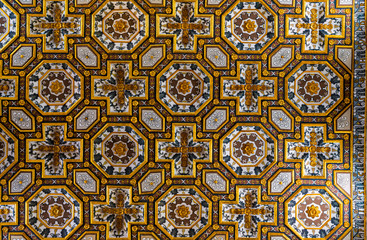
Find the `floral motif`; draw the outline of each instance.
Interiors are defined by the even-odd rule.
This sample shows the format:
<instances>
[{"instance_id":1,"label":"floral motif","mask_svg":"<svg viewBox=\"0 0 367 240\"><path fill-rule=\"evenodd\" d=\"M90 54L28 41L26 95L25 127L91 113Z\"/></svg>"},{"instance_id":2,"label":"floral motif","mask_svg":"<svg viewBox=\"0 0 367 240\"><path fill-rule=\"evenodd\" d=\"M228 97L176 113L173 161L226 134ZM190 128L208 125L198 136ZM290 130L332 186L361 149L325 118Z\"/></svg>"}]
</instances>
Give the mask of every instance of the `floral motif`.
<instances>
[{"instance_id":1,"label":"floral motif","mask_svg":"<svg viewBox=\"0 0 367 240\"><path fill-rule=\"evenodd\" d=\"M207 105L212 96L212 78L202 66L197 62L181 62L173 62L163 70L161 74L157 78L157 83L159 86L159 94L158 92L159 101L173 114L180 114L184 113L189 114L194 114Z\"/></svg>"},{"instance_id":2,"label":"floral motif","mask_svg":"<svg viewBox=\"0 0 367 240\"><path fill-rule=\"evenodd\" d=\"M164 232L172 238L187 238L194 239L210 225L211 221L211 214L212 216L210 201L196 187L188 186L175 186L168 190L156 203L158 227Z\"/></svg>"},{"instance_id":3,"label":"floral motif","mask_svg":"<svg viewBox=\"0 0 367 240\"><path fill-rule=\"evenodd\" d=\"M338 48L337 55L338 58L350 69L352 69L352 61L353 57L352 55L353 51L352 48Z\"/></svg>"},{"instance_id":4,"label":"floral motif","mask_svg":"<svg viewBox=\"0 0 367 240\"><path fill-rule=\"evenodd\" d=\"M276 160L275 158L276 148L275 139L268 134L262 127L256 126L252 126L248 124L240 124L228 131L221 141L221 154L220 152L221 160L228 169L239 176L248 176L259 177L267 169L274 164Z\"/></svg>"},{"instance_id":5,"label":"floral motif","mask_svg":"<svg viewBox=\"0 0 367 240\"><path fill-rule=\"evenodd\" d=\"M136 155L135 148L136 150L136 143L131 140L128 135L123 134L119 135L115 134L117 135L113 135L104 143L105 150L104 152L107 157L110 158L113 163L125 164L129 163L132 158Z\"/></svg>"},{"instance_id":6,"label":"floral motif","mask_svg":"<svg viewBox=\"0 0 367 240\"><path fill-rule=\"evenodd\" d=\"M18 30L20 27L20 21L18 13L4 1L0 1L0 10L1 8L0 15L0 52L2 52L14 39L18 37Z\"/></svg>"},{"instance_id":7,"label":"floral motif","mask_svg":"<svg viewBox=\"0 0 367 240\"><path fill-rule=\"evenodd\" d=\"M201 141L197 141L193 139L193 126L186 126L176 126L174 132L175 132L174 141L163 141L159 140L157 145L158 151L158 160L173 160L174 164L174 175L186 176L186 177L194 175L195 163L197 161L210 161L210 152L210 145L207 140Z\"/></svg>"},{"instance_id":8,"label":"floral motif","mask_svg":"<svg viewBox=\"0 0 367 240\"><path fill-rule=\"evenodd\" d=\"M286 143L287 155L287 160L300 160L304 161L303 168L304 166L304 176L325 176L325 161L333 161L341 159L341 146L340 142L325 142L324 140L325 136L324 127L320 126L304 126L304 142L298 142L290 141Z\"/></svg>"},{"instance_id":9,"label":"floral motif","mask_svg":"<svg viewBox=\"0 0 367 240\"><path fill-rule=\"evenodd\" d=\"M41 202L39 207L40 213L39 212L40 219L41 219L50 227L63 227L72 217L72 204L65 200L66 199L62 196L50 196L46 198L46 200Z\"/></svg>"},{"instance_id":10,"label":"floral motif","mask_svg":"<svg viewBox=\"0 0 367 240\"><path fill-rule=\"evenodd\" d=\"M190 103L201 94L202 82L198 79L190 72L178 72L174 77L169 80L168 85L169 92L179 104L185 103L184 104Z\"/></svg>"},{"instance_id":11,"label":"floral motif","mask_svg":"<svg viewBox=\"0 0 367 240\"><path fill-rule=\"evenodd\" d=\"M17 222L19 217L18 214L17 209L17 205L15 204L10 203L4 204L0 205L0 222L3 224L15 225Z\"/></svg>"},{"instance_id":12,"label":"floral motif","mask_svg":"<svg viewBox=\"0 0 367 240\"><path fill-rule=\"evenodd\" d=\"M236 79L224 77L222 80L223 92L220 92L224 98L230 99L234 98L238 99L238 112L243 113L255 113L260 111L260 99L273 99L276 95L276 83L274 79L261 78L259 74L259 64L248 64L240 63L240 67L239 78L237 76Z\"/></svg>"},{"instance_id":13,"label":"floral motif","mask_svg":"<svg viewBox=\"0 0 367 240\"><path fill-rule=\"evenodd\" d=\"M159 19L159 34L164 36L165 35L170 35L174 34L175 38L175 42L174 46L176 50L183 51L193 51L196 45L195 41L198 36L202 37L206 37L210 36L212 31L211 22L212 17L207 16L209 15L202 16L194 14L195 10L195 2L176 1L176 17L169 17L166 15L161 15Z\"/></svg>"},{"instance_id":14,"label":"floral motif","mask_svg":"<svg viewBox=\"0 0 367 240\"><path fill-rule=\"evenodd\" d=\"M94 87L93 97L100 99L108 99L109 105L109 111L115 114L126 114L130 113L131 109L131 105L132 99L144 99L147 95L147 77L133 77L130 72L131 71L131 67L129 62L109 61L109 73L106 77L100 76L93 77L93 82L92 84Z\"/></svg>"},{"instance_id":15,"label":"floral motif","mask_svg":"<svg viewBox=\"0 0 367 240\"><path fill-rule=\"evenodd\" d=\"M93 25L92 28L92 35L101 46L107 51L122 52L130 52L135 50L148 36L148 15L139 5L132 1L123 0L123 1L110 0L102 2L104 3L96 10L92 16Z\"/></svg>"},{"instance_id":16,"label":"floral motif","mask_svg":"<svg viewBox=\"0 0 367 240\"><path fill-rule=\"evenodd\" d=\"M298 87L297 91L298 95L302 97L306 102L311 103L318 103L322 101L328 95L329 91L328 86L329 88L329 85L327 81L322 78L319 74L306 74L299 80L298 81Z\"/></svg>"},{"instance_id":17,"label":"floral motif","mask_svg":"<svg viewBox=\"0 0 367 240\"><path fill-rule=\"evenodd\" d=\"M127 239L131 239L129 227L130 223L143 223L146 218L145 210L146 206L145 204L130 204L131 190L127 187L109 187L107 192L108 196L107 200L107 204L100 204L92 203L92 221L98 223L103 222L108 223L107 228L107 234L110 238Z\"/></svg>"},{"instance_id":18,"label":"floral motif","mask_svg":"<svg viewBox=\"0 0 367 240\"><path fill-rule=\"evenodd\" d=\"M146 139L141 136L141 133L127 124L114 124L116 125L106 126L92 139L93 149L91 158L93 163L101 170L107 174L127 177L133 174L144 165L144 163L147 159L146 149L147 145Z\"/></svg>"},{"instance_id":19,"label":"floral motif","mask_svg":"<svg viewBox=\"0 0 367 240\"><path fill-rule=\"evenodd\" d=\"M340 217L341 203L336 200L335 196L323 188L317 189L310 187L304 187L299 190L285 202L285 208L288 209L286 217L286 223L300 238L322 238L327 239L337 228L341 223Z\"/></svg>"},{"instance_id":20,"label":"floral motif","mask_svg":"<svg viewBox=\"0 0 367 240\"><path fill-rule=\"evenodd\" d=\"M307 207L306 213L309 218L315 218L319 217L320 213L321 213L318 206L312 205ZM317 222L318 223L311 222L314 223L316 225L321 225ZM310 225L310 223L305 223L308 225ZM300 210L303 210L301 209L303 208L299 207Z\"/></svg>"},{"instance_id":21,"label":"floral motif","mask_svg":"<svg viewBox=\"0 0 367 240\"><path fill-rule=\"evenodd\" d=\"M67 51L67 38L70 36L81 36L83 31L83 17L80 15L73 15L73 16L66 14L66 1L60 0L55 0L51 1L45 1L46 15L42 16L34 14L30 14L29 29L29 34L32 36L43 36L44 38L46 50Z\"/></svg>"},{"instance_id":22,"label":"floral motif","mask_svg":"<svg viewBox=\"0 0 367 240\"><path fill-rule=\"evenodd\" d=\"M4 78L0 77L0 97L3 98L13 98L16 96L17 88L17 84L16 80L11 79L7 78Z\"/></svg>"},{"instance_id":23,"label":"floral motif","mask_svg":"<svg viewBox=\"0 0 367 240\"><path fill-rule=\"evenodd\" d=\"M315 63L300 63L286 78L286 94L285 96L288 101L300 111L304 114L309 115L317 113L320 114L327 114L340 102L343 95L343 80L339 73L331 66L327 63L313 64Z\"/></svg>"},{"instance_id":24,"label":"floral motif","mask_svg":"<svg viewBox=\"0 0 367 240\"><path fill-rule=\"evenodd\" d=\"M259 1L243 1L241 0L232 5L222 17L222 21L224 22L224 27L222 30L222 35L227 42L238 52L247 52L251 51L256 52L262 51L267 46L275 39L277 31L276 16L270 8Z\"/></svg>"},{"instance_id":25,"label":"floral motif","mask_svg":"<svg viewBox=\"0 0 367 240\"><path fill-rule=\"evenodd\" d=\"M266 24L266 20L256 11L248 12L243 11L239 15L233 22L234 24L234 33L240 37L242 41L255 41L259 39L259 37L265 33Z\"/></svg>"},{"instance_id":26,"label":"floral motif","mask_svg":"<svg viewBox=\"0 0 367 240\"><path fill-rule=\"evenodd\" d=\"M189 226L199 218L199 212L200 206L198 203L194 202L193 198L189 197L176 197L175 199L168 204L168 217L173 220L176 226Z\"/></svg>"},{"instance_id":27,"label":"floral motif","mask_svg":"<svg viewBox=\"0 0 367 240\"><path fill-rule=\"evenodd\" d=\"M27 78L27 97L36 108L45 113L64 113L72 110L72 107L78 103L82 98L84 90L83 77L68 61L54 62L51 60L47 60L38 65Z\"/></svg>"},{"instance_id":28,"label":"floral motif","mask_svg":"<svg viewBox=\"0 0 367 240\"><path fill-rule=\"evenodd\" d=\"M43 97L45 97L50 104L53 103L57 102L58 103L62 103L66 101L73 93L73 80L67 77L64 72L50 72L45 78L41 80L41 86L42 84L41 93Z\"/></svg>"},{"instance_id":29,"label":"floral motif","mask_svg":"<svg viewBox=\"0 0 367 240\"><path fill-rule=\"evenodd\" d=\"M292 15L291 17L287 16L286 18L289 23L288 32L285 34L292 37L297 37L304 36L304 40L302 48L308 51L325 51L326 42L328 37L341 37L344 30L343 27L343 21L341 16L334 15L330 18L327 14L329 10L327 9L326 5L326 1L321 1L317 2L305 2L305 5L303 15Z\"/></svg>"},{"instance_id":30,"label":"floral motif","mask_svg":"<svg viewBox=\"0 0 367 240\"><path fill-rule=\"evenodd\" d=\"M55 238L68 238L76 229L82 225L83 221L82 213L83 211L83 203L73 195L67 187L53 186L43 187L30 197L26 203L27 207L26 218L26 223L34 233L36 233L39 238L46 238L50 239Z\"/></svg>"},{"instance_id":31,"label":"floral motif","mask_svg":"<svg viewBox=\"0 0 367 240\"><path fill-rule=\"evenodd\" d=\"M135 34L137 31L138 23L136 19L127 11L122 11L118 12L113 12L105 21L105 32L109 35L115 40L119 41L123 40L125 41L131 38L131 36Z\"/></svg>"},{"instance_id":32,"label":"floral motif","mask_svg":"<svg viewBox=\"0 0 367 240\"><path fill-rule=\"evenodd\" d=\"M243 239L252 238L256 239L262 234L259 232L258 223L274 223L274 211L275 213L274 205L270 204L266 204L259 202L259 190L255 189L242 187L237 187L236 192L238 195L238 203L233 203L229 202L221 203L220 208L220 219L225 223L238 223L238 230L237 235L239 239Z\"/></svg>"},{"instance_id":33,"label":"floral motif","mask_svg":"<svg viewBox=\"0 0 367 240\"><path fill-rule=\"evenodd\" d=\"M81 141L70 141L65 138L65 127L57 125L49 125L51 126L46 126L44 132L46 139L45 141L37 140L32 140L28 142L29 160L32 161L44 161L44 176L54 176L61 175L65 174L66 168L65 170L66 161L78 161L82 160L80 150L81 146Z\"/></svg>"},{"instance_id":34,"label":"floral motif","mask_svg":"<svg viewBox=\"0 0 367 240\"><path fill-rule=\"evenodd\" d=\"M264 140L257 135L258 134L253 133L245 134L247 133L242 133L233 143L233 156L239 159L240 159L241 163L245 164L249 163L254 164L258 161L259 157L264 155L264 150L265 144Z\"/></svg>"}]
</instances>

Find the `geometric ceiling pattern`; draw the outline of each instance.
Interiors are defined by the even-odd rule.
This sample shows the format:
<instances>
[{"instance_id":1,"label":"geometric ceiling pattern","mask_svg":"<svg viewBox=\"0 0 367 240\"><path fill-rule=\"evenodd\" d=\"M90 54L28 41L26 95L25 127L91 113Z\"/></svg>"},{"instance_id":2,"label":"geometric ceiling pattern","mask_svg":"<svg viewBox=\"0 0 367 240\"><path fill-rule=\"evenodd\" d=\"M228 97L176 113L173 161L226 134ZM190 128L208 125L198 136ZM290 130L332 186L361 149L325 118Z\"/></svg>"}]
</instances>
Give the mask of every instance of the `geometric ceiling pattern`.
<instances>
[{"instance_id":1,"label":"geometric ceiling pattern","mask_svg":"<svg viewBox=\"0 0 367 240\"><path fill-rule=\"evenodd\" d=\"M117 0L0 0L0 239L15 240L45 239L102 240L124 239L151 240L165 239L251 240L365 239L365 157L366 151L365 66L365 13L363 0Z\"/></svg>"}]
</instances>

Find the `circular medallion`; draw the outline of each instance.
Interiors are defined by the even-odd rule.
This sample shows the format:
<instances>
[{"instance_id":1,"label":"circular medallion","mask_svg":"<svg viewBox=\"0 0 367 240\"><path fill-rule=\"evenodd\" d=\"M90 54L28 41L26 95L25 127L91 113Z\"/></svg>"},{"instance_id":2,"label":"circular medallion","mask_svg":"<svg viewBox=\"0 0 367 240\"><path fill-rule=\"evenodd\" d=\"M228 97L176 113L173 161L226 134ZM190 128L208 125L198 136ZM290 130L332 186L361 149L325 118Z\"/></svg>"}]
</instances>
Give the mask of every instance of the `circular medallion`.
<instances>
[{"instance_id":1,"label":"circular medallion","mask_svg":"<svg viewBox=\"0 0 367 240\"><path fill-rule=\"evenodd\" d=\"M269 7L263 1L252 1L240 0L235 3L223 14L222 19L224 26L222 29L222 36L238 53L251 52L261 52L275 40L277 33L277 17Z\"/></svg>"},{"instance_id":2,"label":"circular medallion","mask_svg":"<svg viewBox=\"0 0 367 240\"><path fill-rule=\"evenodd\" d=\"M156 218L160 229L174 239L179 238L188 238L193 239L210 226L211 220L211 205L210 201L206 196L202 194L200 190L192 186L174 186L163 195L156 203L157 214Z\"/></svg>"},{"instance_id":3,"label":"circular medallion","mask_svg":"<svg viewBox=\"0 0 367 240\"><path fill-rule=\"evenodd\" d=\"M108 52L133 52L148 36L148 15L139 5L132 1L123 1L109 0L103 2L103 4L96 10L92 16L93 25L92 28L92 35L97 42Z\"/></svg>"}]
</instances>

